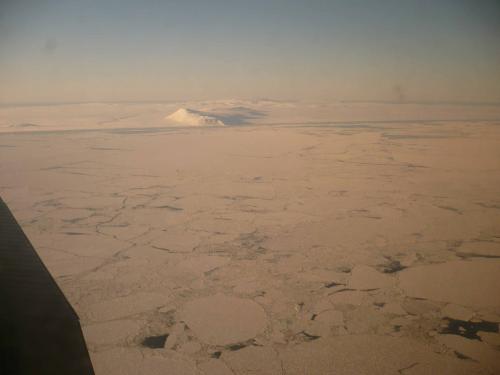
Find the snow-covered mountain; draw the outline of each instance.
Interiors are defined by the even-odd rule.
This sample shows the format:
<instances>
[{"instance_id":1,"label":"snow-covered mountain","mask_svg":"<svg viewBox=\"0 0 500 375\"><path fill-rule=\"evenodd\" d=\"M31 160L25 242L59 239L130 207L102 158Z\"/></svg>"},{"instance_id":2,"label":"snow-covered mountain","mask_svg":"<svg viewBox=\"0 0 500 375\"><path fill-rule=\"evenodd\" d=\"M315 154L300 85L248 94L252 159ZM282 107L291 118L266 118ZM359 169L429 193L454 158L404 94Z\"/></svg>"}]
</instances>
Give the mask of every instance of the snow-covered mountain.
<instances>
[{"instance_id":1,"label":"snow-covered mountain","mask_svg":"<svg viewBox=\"0 0 500 375\"><path fill-rule=\"evenodd\" d=\"M185 125L192 126L221 126L226 125L222 121L215 116L206 113L186 108L181 108L164 118L171 124Z\"/></svg>"}]
</instances>

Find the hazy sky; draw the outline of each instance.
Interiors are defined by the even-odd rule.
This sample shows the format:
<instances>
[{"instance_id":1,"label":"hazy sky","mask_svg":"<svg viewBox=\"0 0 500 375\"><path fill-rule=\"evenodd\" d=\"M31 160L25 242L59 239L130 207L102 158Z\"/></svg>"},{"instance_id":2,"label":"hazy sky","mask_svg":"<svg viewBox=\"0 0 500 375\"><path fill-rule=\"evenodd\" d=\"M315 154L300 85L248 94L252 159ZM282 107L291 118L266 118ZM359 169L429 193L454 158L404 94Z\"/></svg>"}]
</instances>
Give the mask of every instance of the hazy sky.
<instances>
[{"instance_id":1,"label":"hazy sky","mask_svg":"<svg viewBox=\"0 0 500 375\"><path fill-rule=\"evenodd\" d=\"M500 102L500 0L312 0L180 1L32 0L0 0L0 102L38 102L201 99L266 97L280 99L325 100L337 99L360 100L489 101Z\"/></svg>"}]
</instances>

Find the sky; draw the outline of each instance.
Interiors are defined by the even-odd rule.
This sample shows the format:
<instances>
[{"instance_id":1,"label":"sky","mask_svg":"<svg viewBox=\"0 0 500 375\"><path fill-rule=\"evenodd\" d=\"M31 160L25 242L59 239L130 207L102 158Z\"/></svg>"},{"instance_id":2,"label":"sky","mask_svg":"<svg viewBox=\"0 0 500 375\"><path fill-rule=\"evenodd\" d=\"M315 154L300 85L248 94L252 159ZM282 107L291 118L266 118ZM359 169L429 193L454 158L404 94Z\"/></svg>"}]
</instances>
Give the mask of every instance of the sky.
<instances>
[{"instance_id":1,"label":"sky","mask_svg":"<svg viewBox=\"0 0 500 375\"><path fill-rule=\"evenodd\" d=\"M262 0L230 1L204 0L197 1L151 0L0 0L0 103L45 103L103 101L154 101L269 98L283 100L325 101L336 100L372 101L479 102L500 102L500 0Z\"/></svg>"}]
</instances>

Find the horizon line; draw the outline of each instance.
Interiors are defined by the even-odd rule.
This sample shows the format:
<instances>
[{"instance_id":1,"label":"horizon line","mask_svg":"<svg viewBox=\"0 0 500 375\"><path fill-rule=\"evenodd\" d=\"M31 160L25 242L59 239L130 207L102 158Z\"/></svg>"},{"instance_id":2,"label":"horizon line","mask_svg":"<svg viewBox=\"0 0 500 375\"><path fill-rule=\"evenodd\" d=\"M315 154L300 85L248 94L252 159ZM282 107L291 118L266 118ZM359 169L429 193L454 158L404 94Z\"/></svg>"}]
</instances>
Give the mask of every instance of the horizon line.
<instances>
[{"instance_id":1,"label":"horizon line","mask_svg":"<svg viewBox=\"0 0 500 375\"><path fill-rule=\"evenodd\" d=\"M232 100L239 101L264 101L304 103L323 103L327 102L332 103L388 104L401 105L413 104L422 105L440 105L473 106L500 106L500 101L486 101L438 100L434 101L426 100L379 100L375 99L371 100L340 99L322 100L313 101L309 100L291 99L257 98L220 98L216 99L180 99L162 100L158 99L144 100L93 100L71 101L26 101L0 102L0 108L11 107L48 106L68 105L89 104L160 104L188 102L207 102L228 101Z\"/></svg>"}]
</instances>

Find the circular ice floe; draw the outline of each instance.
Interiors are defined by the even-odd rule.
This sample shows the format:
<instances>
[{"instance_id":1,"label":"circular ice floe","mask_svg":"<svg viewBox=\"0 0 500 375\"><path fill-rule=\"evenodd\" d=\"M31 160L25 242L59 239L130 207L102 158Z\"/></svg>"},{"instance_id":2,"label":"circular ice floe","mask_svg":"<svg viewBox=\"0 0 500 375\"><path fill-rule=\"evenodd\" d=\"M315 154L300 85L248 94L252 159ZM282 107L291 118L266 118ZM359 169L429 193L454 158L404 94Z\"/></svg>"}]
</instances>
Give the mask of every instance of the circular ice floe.
<instances>
[{"instance_id":1,"label":"circular ice floe","mask_svg":"<svg viewBox=\"0 0 500 375\"><path fill-rule=\"evenodd\" d=\"M386 288L393 286L393 279L385 274L379 272L373 268L364 265L360 265L355 267L352 271L351 277L348 283L348 287L352 289L361 290L366 290Z\"/></svg>"},{"instance_id":2,"label":"circular ice floe","mask_svg":"<svg viewBox=\"0 0 500 375\"><path fill-rule=\"evenodd\" d=\"M437 301L452 303L463 306L483 307L500 306L498 295L500 288L500 279L499 274L500 262L496 260L486 261L456 261L409 268L400 272L400 286L406 294L411 297L422 298Z\"/></svg>"},{"instance_id":3,"label":"circular ice floe","mask_svg":"<svg viewBox=\"0 0 500 375\"><path fill-rule=\"evenodd\" d=\"M248 340L253 338L265 329L267 324L267 317L261 306L249 299L242 299L218 294L212 296L204 297L187 303L182 312L182 318L187 325L195 332L199 339L207 343L215 345L228 345Z\"/></svg>"}]
</instances>

